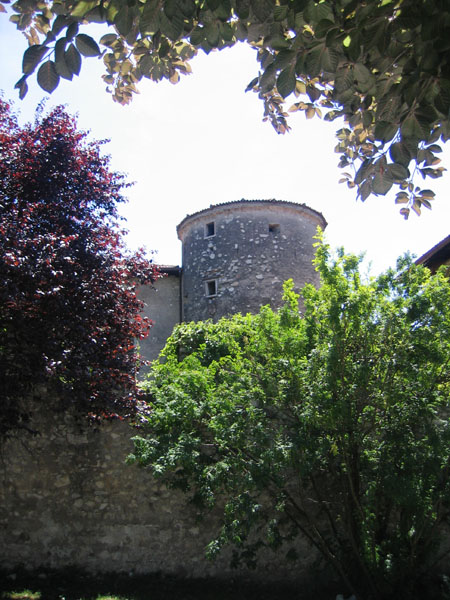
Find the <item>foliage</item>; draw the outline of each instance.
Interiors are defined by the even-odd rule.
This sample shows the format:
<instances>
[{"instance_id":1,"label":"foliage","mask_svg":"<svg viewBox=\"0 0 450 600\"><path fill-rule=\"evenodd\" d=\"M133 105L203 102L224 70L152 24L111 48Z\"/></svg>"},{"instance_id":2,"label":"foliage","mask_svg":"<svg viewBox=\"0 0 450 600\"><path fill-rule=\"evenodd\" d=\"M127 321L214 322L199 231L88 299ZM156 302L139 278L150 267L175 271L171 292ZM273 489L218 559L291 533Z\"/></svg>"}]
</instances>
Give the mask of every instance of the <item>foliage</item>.
<instances>
[{"instance_id":1,"label":"foliage","mask_svg":"<svg viewBox=\"0 0 450 600\"><path fill-rule=\"evenodd\" d=\"M11 19L26 35L30 45L23 58L23 75L17 84L21 98L27 93L27 80L39 65L37 81L46 92L53 92L61 77L69 80L79 73L83 57L102 56L108 73L103 77L115 100L123 104L130 102L142 77L157 81L165 78L176 84L182 73L191 73L189 61L200 48L207 53L245 41L256 49L261 71L246 88L256 90L264 104L264 116L280 134L289 129L283 101L294 93L298 98L289 110L304 111L306 118L318 116L331 121L342 116L346 124L338 131L336 152L340 154L339 166L345 169L341 181L356 189L362 201L372 194L384 195L397 185L396 202L403 205L400 212L407 218L412 208L419 215L423 206L430 208L434 193L415 184L414 175L435 178L441 176L444 169L439 164L440 140L447 141L450 135L450 8L446 0L195 0L55 0L44 3L39 0L18 0L12 5L15 12ZM105 26L105 34L98 42L78 28L89 23L100 23Z\"/></svg>"},{"instance_id":2,"label":"foliage","mask_svg":"<svg viewBox=\"0 0 450 600\"><path fill-rule=\"evenodd\" d=\"M1 384L0 435L13 428L26 426L27 414L21 400L40 385L57 391L64 406L71 404L98 416L101 412L125 414L132 409L136 395L134 338L145 337L150 323L139 315L141 304L136 295L136 280L149 281L155 277L155 269L141 252L134 254L127 253L118 221L117 204L124 201L122 190L126 185L123 175L110 171L108 157L101 154L101 143L87 141L87 133L77 130L76 123L60 106L47 115L38 110L35 123L20 127L8 103L0 99L0 377Z\"/></svg>"},{"instance_id":3,"label":"foliage","mask_svg":"<svg viewBox=\"0 0 450 600\"><path fill-rule=\"evenodd\" d=\"M432 567L445 548L440 538L450 510L450 432L448 419L450 399L450 284L441 271L432 277L427 269L402 260L398 268L364 283L358 271L359 258L341 253L333 260L326 245L319 245L315 262L323 283L318 290L308 284L304 289L304 314L298 312L298 296L292 291L292 282L285 283L285 305L277 313L264 306L258 315L237 315L214 324L210 322L184 324L177 327L145 384L151 400L130 460L149 467L157 477L186 492L192 501L207 509L223 507L222 526L207 550L213 557L226 543L235 546L235 558L253 564L260 548L270 547L294 559L297 537L305 539L331 564L358 598L414 597L415 585Z\"/></svg>"}]
</instances>

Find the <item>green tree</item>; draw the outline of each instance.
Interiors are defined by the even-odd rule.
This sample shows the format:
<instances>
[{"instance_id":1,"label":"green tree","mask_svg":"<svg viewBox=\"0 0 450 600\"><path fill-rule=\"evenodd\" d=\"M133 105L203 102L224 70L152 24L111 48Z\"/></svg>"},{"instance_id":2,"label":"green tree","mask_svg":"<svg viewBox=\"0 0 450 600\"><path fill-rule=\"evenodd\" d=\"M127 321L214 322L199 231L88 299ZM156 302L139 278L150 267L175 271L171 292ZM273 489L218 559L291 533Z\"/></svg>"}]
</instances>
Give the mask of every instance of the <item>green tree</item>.
<instances>
[{"instance_id":1,"label":"green tree","mask_svg":"<svg viewBox=\"0 0 450 600\"><path fill-rule=\"evenodd\" d=\"M56 0L44 3L39 0L19 0L12 5L15 12L11 19L26 35L30 45L23 58L23 75L17 84L22 98L27 92L27 80L39 65L36 78L43 89L50 93L57 87L60 77L67 79L79 74L83 57L103 55L107 73L104 78L115 101L128 104L142 77L157 81L166 78L175 84L183 73L190 73L189 61L200 48L207 53L244 41L256 49L260 71L247 87L257 92L264 104L264 116L280 134L289 129L284 101L293 95L297 97L290 111L304 111L307 118L318 116L330 121L342 117L345 125L338 131L339 166L345 169L341 181L355 189L363 201L372 194L385 195L396 185L396 202L402 205L400 212L407 219L411 209L419 215L423 206L430 208L434 193L415 184L415 176L438 178L444 170L439 164L440 141L446 142L450 134L450 6L446 0L131 0ZM80 33L80 27L93 22L105 25L105 33L98 42L85 33ZM0 0L0 9L10 1Z\"/></svg>"},{"instance_id":2,"label":"green tree","mask_svg":"<svg viewBox=\"0 0 450 600\"><path fill-rule=\"evenodd\" d=\"M442 271L435 276L403 259L396 270L363 282L358 270L359 258L340 253L333 259L326 245L319 245L316 260L322 284L318 290L308 284L304 289L304 313L298 311L298 297L292 290L292 282L285 283L285 305L277 313L264 306L258 315L237 316L213 322L182 324L175 331L163 352L164 361L154 367L146 384L151 399L130 460L150 468L169 485L180 488L205 511L223 505L222 527L207 549L213 556L226 544L234 546L236 559L254 563L259 549L267 546L295 558L296 538L306 538L337 571L350 591L363 599L414 598L420 584L450 547L441 537L443 525L448 522L450 505L450 431L448 418L450 401L450 284Z\"/></svg>"}]
</instances>

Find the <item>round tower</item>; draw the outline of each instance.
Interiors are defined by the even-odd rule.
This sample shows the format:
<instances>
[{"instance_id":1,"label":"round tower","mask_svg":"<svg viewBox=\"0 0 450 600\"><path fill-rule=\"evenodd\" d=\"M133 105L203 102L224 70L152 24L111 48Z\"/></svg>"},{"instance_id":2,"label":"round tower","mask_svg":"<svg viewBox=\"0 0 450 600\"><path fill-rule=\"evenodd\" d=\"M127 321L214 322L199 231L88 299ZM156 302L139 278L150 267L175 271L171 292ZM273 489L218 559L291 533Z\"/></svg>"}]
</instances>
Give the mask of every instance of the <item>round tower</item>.
<instances>
[{"instance_id":1,"label":"round tower","mask_svg":"<svg viewBox=\"0 0 450 600\"><path fill-rule=\"evenodd\" d=\"M313 238L319 225L323 230L327 224L322 214L302 204L273 200L241 200L216 205L188 216L177 226L177 234L182 243L182 320L189 321L211 319L215 321L221 317L235 313L257 312L262 305L269 304L276 309L281 303L283 282L292 277L297 290L307 283L317 283L317 275L312 265L313 252Z\"/></svg>"}]
</instances>

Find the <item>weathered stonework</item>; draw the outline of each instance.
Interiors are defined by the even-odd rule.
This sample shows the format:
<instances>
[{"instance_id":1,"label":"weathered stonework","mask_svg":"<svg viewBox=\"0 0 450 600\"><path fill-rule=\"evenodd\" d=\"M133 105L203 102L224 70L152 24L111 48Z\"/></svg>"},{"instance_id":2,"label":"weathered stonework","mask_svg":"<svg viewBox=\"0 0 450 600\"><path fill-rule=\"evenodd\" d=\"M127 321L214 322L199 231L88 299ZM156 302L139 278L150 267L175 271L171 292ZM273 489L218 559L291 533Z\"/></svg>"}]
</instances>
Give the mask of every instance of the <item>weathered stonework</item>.
<instances>
[{"instance_id":1,"label":"weathered stonework","mask_svg":"<svg viewBox=\"0 0 450 600\"><path fill-rule=\"evenodd\" d=\"M25 433L0 445L0 568L11 569L23 565L30 569L45 567L54 568L77 567L91 572L160 573L191 577L229 576L254 577L267 581L281 579L308 579L316 556L306 544L299 546L303 559L297 564L285 565L284 555L267 554L256 573L230 569L228 554L211 564L205 557L205 547L219 526L214 516L199 522L195 511L182 493L168 489L154 478L148 470L125 464L125 458L132 450L131 437L137 433L125 422L115 421L103 423L98 429L66 413L53 413L46 396L41 402L32 424L39 434L33 437Z\"/></svg>"},{"instance_id":2,"label":"weathered stonework","mask_svg":"<svg viewBox=\"0 0 450 600\"><path fill-rule=\"evenodd\" d=\"M294 203L270 200L243 201L220 204L186 217L179 225L177 231L183 245L182 312L184 322L208 319L216 320L223 316L239 312L257 312L262 305L269 304L276 309L281 303L283 281L293 278L298 290L307 282L317 283L317 277L312 264L314 254L313 239L318 227L325 228L326 222L322 215L306 206Z\"/></svg>"},{"instance_id":3,"label":"weathered stonework","mask_svg":"<svg viewBox=\"0 0 450 600\"><path fill-rule=\"evenodd\" d=\"M141 355L149 360L156 358L165 345L167 338L170 336L175 325L180 322L181 310L180 300L181 288L181 268L176 266L160 266L161 277L157 279L153 285L144 285L139 288L139 297L144 303L144 314L152 320L152 327L149 335L146 339L139 341Z\"/></svg>"}]
</instances>

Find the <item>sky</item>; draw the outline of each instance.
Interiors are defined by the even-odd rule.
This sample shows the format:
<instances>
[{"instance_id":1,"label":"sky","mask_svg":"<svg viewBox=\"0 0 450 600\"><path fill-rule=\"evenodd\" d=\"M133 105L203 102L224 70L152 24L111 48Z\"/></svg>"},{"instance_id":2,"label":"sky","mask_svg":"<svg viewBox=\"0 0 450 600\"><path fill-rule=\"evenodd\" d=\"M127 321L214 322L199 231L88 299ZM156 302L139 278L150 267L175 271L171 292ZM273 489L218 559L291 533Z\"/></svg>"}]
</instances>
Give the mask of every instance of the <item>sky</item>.
<instances>
[{"instance_id":1,"label":"sky","mask_svg":"<svg viewBox=\"0 0 450 600\"><path fill-rule=\"evenodd\" d=\"M437 194L431 211L424 210L420 219L412 214L407 222L400 216L392 194L386 197L370 197L365 203L357 202L355 192L339 182L338 156L334 151L336 130L343 122L329 123L316 118L307 121L302 113L293 113L290 118L291 132L283 136L276 133L269 123L262 122L263 108L255 93L245 93L246 84L257 74L258 66L254 51L247 46L240 46L207 55L201 52L192 62L193 74L181 78L180 83L142 81L131 105L123 107L113 102L101 78L103 62L95 58L85 59L79 77L70 82L63 81L47 101L47 108L63 103L71 114L77 114L80 128L89 130L93 139L111 139L107 147L113 169L125 173L136 184L126 191L129 201L121 211L127 220L128 244L133 248L144 246L157 252L155 259L158 264L181 264L181 246L176 234L176 226L186 216L214 204L242 199L277 199L306 204L324 215L328 223L325 235L332 246L344 246L348 252L365 253L365 262L374 274L394 265L397 257L407 251L420 256L450 233L450 199L447 190L450 184L450 173L438 180L429 180L424 187L431 187ZM28 95L21 102L13 85L21 76L22 55L27 46L25 38L9 23L6 15L0 14L0 87L5 97L14 101L22 122L32 120L37 105L46 95L31 77ZM442 152L442 164L448 168L450 161L450 144ZM287 107L295 101L288 98Z\"/></svg>"}]
</instances>

